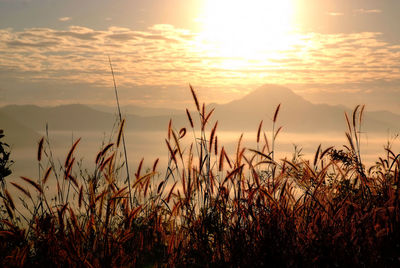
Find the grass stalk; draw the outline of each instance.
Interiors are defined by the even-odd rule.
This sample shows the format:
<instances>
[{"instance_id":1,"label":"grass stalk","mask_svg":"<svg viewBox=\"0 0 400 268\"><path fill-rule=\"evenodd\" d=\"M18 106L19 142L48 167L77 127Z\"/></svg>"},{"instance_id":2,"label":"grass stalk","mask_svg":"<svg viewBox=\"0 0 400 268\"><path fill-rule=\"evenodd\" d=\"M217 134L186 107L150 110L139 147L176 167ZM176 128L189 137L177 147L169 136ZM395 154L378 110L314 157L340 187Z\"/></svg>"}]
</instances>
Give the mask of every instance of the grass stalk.
<instances>
[{"instance_id":1,"label":"grass stalk","mask_svg":"<svg viewBox=\"0 0 400 268\"><path fill-rule=\"evenodd\" d=\"M129 195L129 202L132 209L133 207L133 199L131 189L131 185L129 169L128 159L124 133L122 133L122 142L124 153L126 171L127 175L127 179ZM117 104L119 120L121 125L123 120L122 118L119 101L117 87L113 68L110 56L108 56L109 62L110 67L113 80L113 82L115 94Z\"/></svg>"}]
</instances>

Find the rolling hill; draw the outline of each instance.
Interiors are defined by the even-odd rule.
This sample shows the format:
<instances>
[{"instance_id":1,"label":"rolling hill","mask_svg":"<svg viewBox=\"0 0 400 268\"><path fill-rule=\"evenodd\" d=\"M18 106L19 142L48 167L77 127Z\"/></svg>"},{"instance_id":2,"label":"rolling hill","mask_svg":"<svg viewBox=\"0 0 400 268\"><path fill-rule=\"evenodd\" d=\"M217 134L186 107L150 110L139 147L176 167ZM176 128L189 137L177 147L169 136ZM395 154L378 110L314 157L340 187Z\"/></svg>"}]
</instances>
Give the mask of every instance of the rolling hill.
<instances>
[{"instance_id":1,"label":"rolling hill","mask_svg":"<svg viewBox=\"0 0 400 268\"><path fill-rule=\"evenodd\" d=\"M51 107L41 107L33 105L12 105L1 107L0 112L9 118L19 122L28 128L32 129L39 132L43 132L47 124L51 131L108 131L113 129L119 120L117 114L109 113L96 110L85 105L77 104L66 105ZM169 116L155 116L147 117L128 114L123 116L126 118L126 129L136 131L165 130L168 125ZM185 120L184 114L173 117L179 121Z\"/></svg>"},{"instance_id":2,"label":"rolling hill","mask_svg":"<svg viewBox=\"0 0 400 268\"><path fill-rule=\"evenodd\" d=\"M285 131L292 132L327 132L336 131L343 132L346 128L344 112L347 112L351 117L353 111L343 106L335 106L324 104L314 104L306 100L285 87L267 84L259 88L242 98L223 105L215 105L215 117L219 119L221 123L221 127L236 131L239 127L245 130L256 130L259 123L263 119L266 125L271 121L275 110L278 104L281 104L277 125L284 125ZM400 120L400 116L387 111L375 112L368 112L367 106L363 122L363 130L369 132L385 132L389 129L393 131L400 129L400 125L396 124Z\"/></svg>"},{"instance_id":3,"label":"rolling hill","mask_svg":"<svg viewBox=\"0 0 400 268\"><path fill-rule=\"evenodd\" d=\"M4 130L4 134L5 136L3 141L9 144L12 148L19 147L32 146L36 144L40 136L37 132L23 124L14 118L9 116L1 111L0 114L0 129Z\"/></svg>"},{"instance_id":4,"label":"rolling hill","mask_svg":"<svg viewBox=\"0 0 400 268\"><path fill-rule=\"evenodd\" d=\"M314 104L306 100L289 89L281 86L266 84L240 99L224 104L209 104L208 109L215 108L213 120L219 120L219 130L245 131L256 131L260 121L263 120L267 130L277 105L282 104L278 118L278 125L284 127L285 132L298 132L307 133L336 131L341 132L346 130L344 115L345 111L351 114L351 110L343 106L333 106L325 104ZM9 122L18 122L19 126L9 124L4 128L17 135L17 129L22 127L36 131L44 131L47 122L50 130L73 131L107 131L112 129L118 121L115 113L102 111L81 104L72 104L53 107L41 107L30 105L11 105L0 108L3 120ZM188 126L186 115L183 110L179 115L175 109L166 109L146 108L137 115L126 113L126 130L142 131L166 130L171 117L176 127ZM400 116L387 111L369 112L367 106L363 124L363 131L370 132L400 131Z\"/></svg>"}]
</instances>

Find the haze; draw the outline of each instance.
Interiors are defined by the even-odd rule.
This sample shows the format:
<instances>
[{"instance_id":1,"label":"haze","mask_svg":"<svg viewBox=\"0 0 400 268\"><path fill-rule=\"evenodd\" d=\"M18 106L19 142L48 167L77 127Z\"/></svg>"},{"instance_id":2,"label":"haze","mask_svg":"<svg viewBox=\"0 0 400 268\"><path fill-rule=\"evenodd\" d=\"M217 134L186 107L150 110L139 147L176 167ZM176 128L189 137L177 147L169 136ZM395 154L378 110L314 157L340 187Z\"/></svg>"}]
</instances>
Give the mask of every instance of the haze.
<instances>
[{"instance_id":1,"label":"haze","mask_svg":"<svg viewBox=\"0 0 400 268\"><path fill-rule=\"evenodd\" d=\"M269 122L277 105L282 102L280 122L286 133L343 133L346 129L343 113L350 112L358 104L365 104L367 113L364 131L368 133L379 133L382 145L398 133L400 108L400 33L397 28L400 2L396 0L331 0L327 1L309 0L268 1L264 0L232 1L190 0L104 1L0 0L0 106L0 125L15 148L35 145L48 123L51 131L64 131L61 136L84 135L84 131L109 134L115 121L116 104L108 57L112 59L120 101L129 131L164 131L171 116L177 127L188 125L184 108L194 109L189 83L193 85L202 101L216 108L215 120L219 120L219 130L235 132L235 139L243 132L255 131L260 121ZM307 141L306 147L315 148L319 143ZM65 106L52 110L48 107L81 104L77 106Z\"/></svg>"}]
</instances>

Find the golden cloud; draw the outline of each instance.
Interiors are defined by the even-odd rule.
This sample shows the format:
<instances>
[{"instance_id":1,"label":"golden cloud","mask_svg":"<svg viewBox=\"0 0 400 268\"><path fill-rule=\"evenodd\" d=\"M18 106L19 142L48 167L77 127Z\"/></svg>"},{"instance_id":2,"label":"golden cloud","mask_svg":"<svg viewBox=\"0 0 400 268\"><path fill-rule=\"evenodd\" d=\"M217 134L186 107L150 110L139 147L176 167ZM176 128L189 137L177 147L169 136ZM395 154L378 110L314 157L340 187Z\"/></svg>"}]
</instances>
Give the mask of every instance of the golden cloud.
<instances>
[{"instance_id":1,"label":"golden cloud","mask_svg":"<svg viewBox=\"0 0 400 268\"><path fill-rule=\"evenodd\" d=\"M293 36L294 43L280 51L261 51L257 58L248 59L241 57L220 55L210 42L206 46L199 41L197 33L163 24L151 27L146 31L137 31L127 28L111 27L106 30L96 30L86 27L72 26L65 30L59 30L48 28L35 28L18 31L7 29L0 29L0 70L10 76L27 80L49 79L69 83L85 83L96 86L108 85L109 67L107 61L107 54L113 60L119 84L127 86L149 85L185 85L189 82L212 88L221 88L229 84L237 86L260 85L267 82L272 83L285 84L306 82L325 83L339 82L341 83L383 79L388 80L400 79L399 67L400 47L383 41L380 33L367 32L347 34L321 34L315 33Z\"/></svg>"}]
</instances>

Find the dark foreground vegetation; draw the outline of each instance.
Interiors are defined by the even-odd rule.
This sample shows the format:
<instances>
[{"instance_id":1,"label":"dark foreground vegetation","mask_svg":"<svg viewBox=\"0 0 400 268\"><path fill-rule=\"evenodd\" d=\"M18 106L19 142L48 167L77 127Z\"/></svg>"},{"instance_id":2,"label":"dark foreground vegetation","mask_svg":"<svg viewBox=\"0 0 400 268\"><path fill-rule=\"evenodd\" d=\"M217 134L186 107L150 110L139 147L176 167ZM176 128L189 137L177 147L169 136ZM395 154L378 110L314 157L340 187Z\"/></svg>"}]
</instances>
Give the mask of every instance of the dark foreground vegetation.
<instances>
[{"instance_id":1,"label":"dark foreground vegetation","mask_svg":"<svg viewBox=\"0 0 400 268\"><path fill-rule=\"evenodd\" d=\"M79 141L75 142L62 165L57 165L52 156L48 139L44 138L39 143L37 156L39 175L37 179L22 177L16 182L9 182L10 152L5 143L0 143L1 210L0 215L0 262L2 266L33 267L61 266L66 267L110 267L114 266L135 267L169 266L174 267L263 267L343 267L347 266L364 267L400 267L399 157L387 145L385 156L377 158L376 164L367 169L361 162L360 147L360 130L363 108L357 107L350 118L346 116L348 145L341 148L318 148L313 160L304 160L297 150L289 158L277 160L273 153L280 128L275 129L279 108L275 112L272 122L272 136L265 135L261 121L257 135L257 149L242 148L240 137L235 154L229 153L218 142L217 123L210 123L213 111L206 111L205 104L201 105L191 87L197 111L195 115L187 111L189 128L176 129L170 121L166 141L170 153L167 171L157 171L158 160L147 170L142 161L132 177L126 175L126 157L123 153L123 119L112 143L104 145L95 158L95 169L90 172L83 169L73 155ZM193 136L193 143L187 142L188 136ZM194 131L189 135L190 127Z\"/></svg>"}]
</instances>

